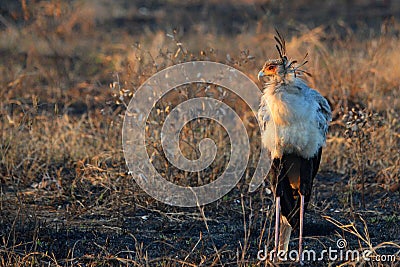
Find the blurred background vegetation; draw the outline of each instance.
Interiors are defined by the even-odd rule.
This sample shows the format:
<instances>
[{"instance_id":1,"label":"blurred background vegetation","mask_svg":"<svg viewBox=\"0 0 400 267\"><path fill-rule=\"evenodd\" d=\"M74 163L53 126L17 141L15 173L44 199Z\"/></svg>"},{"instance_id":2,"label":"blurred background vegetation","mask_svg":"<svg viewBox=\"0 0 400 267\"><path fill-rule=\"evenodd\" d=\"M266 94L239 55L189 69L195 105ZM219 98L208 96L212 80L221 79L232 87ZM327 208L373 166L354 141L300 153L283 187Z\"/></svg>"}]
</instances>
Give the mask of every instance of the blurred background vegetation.
<instances>
[{"instance_id":1,"label":"blurred background vegetation","mask_svg":"<svg viewBox=\"0 0 400 267\"><path fill-rule=\"evenodd\" d=\"M42 237L60 235L57 224L43 230L42 222L56 217L67 230L76 225L94 227L101 216L123 218L137 213L160 205L138 188L127 173L121 145L121 133L124 110L132 94L145 80L158 71L177 63L195 60L211 60L234 66L256 81L256 75L266 59L277 57L273 36L275 27L286 37L289 57L301 59L309 52L307 70L314 75L306 80L327 97L333 109L334 116L321 168L324 177L333 177L333 188L316 187L330 196L336 192L341 194L332 198L333 206L352 211L366 206L370 209L380 206L388 217L398 213L400 158L399 154L400 30L400 2L388 0L325 1L309 0L284 1L238 0L182 1L172 0L129 1L125 0L105 1L22 0L18 1L2 0L0 4L0 165L1 199L0 212L2 264L33 262L39 258L54 262L77 258L88 253L84 245L71 248L82 233L78 233L68 244L53 242ZM207 173L207 181L213 179L226 166L224 160ZM144 250L138 242L136 258L146 261ZM150 139L154 154L159 150L159 142ZM160 151L160 170L168 165ZM160 112L166 116L168 106L165 102ZM392 229L392 236L400 236L398 227ZM202 127L196 122L185 130L191 132L191 127ZM391 224L399 221L398 217L390 217ZM46 256L43 251L54 251L53 256ZM104 258L93 252L95 260ZM150 136L158 130L151 128ZM223 149L225 142L217 144Z\"/></svg>"}]
</instances>

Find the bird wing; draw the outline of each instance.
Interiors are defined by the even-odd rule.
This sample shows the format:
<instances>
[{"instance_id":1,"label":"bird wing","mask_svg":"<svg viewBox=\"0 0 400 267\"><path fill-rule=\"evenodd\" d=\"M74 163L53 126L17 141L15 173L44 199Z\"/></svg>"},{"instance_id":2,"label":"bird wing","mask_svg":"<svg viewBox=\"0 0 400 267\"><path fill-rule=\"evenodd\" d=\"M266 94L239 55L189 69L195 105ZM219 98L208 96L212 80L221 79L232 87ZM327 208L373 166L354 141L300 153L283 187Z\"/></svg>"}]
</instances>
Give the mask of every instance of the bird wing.
<instances>
[{"instance_id":1,"label":"bird wing","mask_svg":"<svg viewBox=\"0 0 400 267\"><path fill-rule=\"evenodd\" d=\"M316 102L317 106L316 119L318 127L324 137L324 140L326 140L326 135L328 131L328 127L331 120L331 109L327 100L318 92L315 90L311 89L309 90L311 98Z\"/></svg>"}]
</instances>

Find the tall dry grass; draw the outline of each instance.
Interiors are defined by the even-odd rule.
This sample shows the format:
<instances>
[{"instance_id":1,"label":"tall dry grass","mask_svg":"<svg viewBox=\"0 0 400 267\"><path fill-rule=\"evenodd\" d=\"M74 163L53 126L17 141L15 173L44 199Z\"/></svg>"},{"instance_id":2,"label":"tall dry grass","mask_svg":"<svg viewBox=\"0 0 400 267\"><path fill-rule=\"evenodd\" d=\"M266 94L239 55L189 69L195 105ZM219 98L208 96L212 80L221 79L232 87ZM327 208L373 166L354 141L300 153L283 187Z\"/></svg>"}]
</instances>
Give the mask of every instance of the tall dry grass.
<instances>
[{"instance_id":1,"label":"tall dry grass","mask_svg":"<svg viewBox=\"0 0 400 267\"><path fill-rule=\"evenodd\" d=\"M0 66L0 124L1 134L0 155L1 213L16 217L1 216L0 223L14 227L1 242L1 252L8 257L7 263L32 264L41 260L55 263L74 264L73 252L68 261L40 253L37 244L34 250L19 250L16 239L11 238L18 216L11 212L35 207L36 217L45 220L57 214L68 217L72 224L81 215L93 210L101 214L132 212L128 207L132 205L153 207L158 205L141 191L128 176L121 145L121 129L124 110L132 94L145 80L158 71L175 64L195 60L211 60L234 66L256 81L256 75L266 59L278 56L274 46L272 26L232 36L211 34L198 35L176 31L148 30L134 37L117 28L112 32L104 32L96 27L96 21L105 19L108 11L102 5L89 2L69 2L51 1L25 6L23 11L26 26L8 20L2 21L5 26L0 32L0 48L2 55ZM333 109L334 117L323 156L321 171L334 173L348 182L349 200L346 204L357 210L360 204L353 201L352 193L361 191L372 194L375 187L382 187L386 190L399 191L400 156L398 152L400 124L399 118L400 66L398 26L395 22L385 34L374 34L368 39L346 27L347 34L342 35L327 27L301 28L286 39L289 57L300 59L309 53L308 71L314 75L306 80L328 98ZM188 157L197 158L197 151L190 145L193 141L206 137L214 137L219 148L219 160L203 173L192 174L179 172L165 160L159 141L159 126L175 103L164 101L155 109L152 115L156 122L149 127L149 152L159 169L176 183L199 185L214 180L225 167L229 158L228 139L224 131L211 123L205 124L200 119L184 127L182 147ZM236 260L238 265L247 266L251 227L254 211L244 206L247 200L241 199L245 236ZM253 157L245 177L248 180L257 161L257 129L243 104L235 108L243 117L252 140ZM258 216L264 216L258 243L259 248L270 241L262 238L270 229L269 224L272 214L259 212ZM145 264L151 262L141 244L137 244L137 252L132 257ZM200 93L195 95L192 87L181 88L182 100L204 94L200 85ZM353 108L374 116L365 124L353 115ZM237 103L239 99L215 90L213 95L229 103ZM355 123L358 128L351 137L346 131L352 131ZM48 210L39 208L42 203L47 204ZM121 263L137 263L115 259ZM247 186L245 180L238 187ZM128 209L121 212L120 207ZM32 237L34 243L39 240Z\"/></svg>"}]
</instances>

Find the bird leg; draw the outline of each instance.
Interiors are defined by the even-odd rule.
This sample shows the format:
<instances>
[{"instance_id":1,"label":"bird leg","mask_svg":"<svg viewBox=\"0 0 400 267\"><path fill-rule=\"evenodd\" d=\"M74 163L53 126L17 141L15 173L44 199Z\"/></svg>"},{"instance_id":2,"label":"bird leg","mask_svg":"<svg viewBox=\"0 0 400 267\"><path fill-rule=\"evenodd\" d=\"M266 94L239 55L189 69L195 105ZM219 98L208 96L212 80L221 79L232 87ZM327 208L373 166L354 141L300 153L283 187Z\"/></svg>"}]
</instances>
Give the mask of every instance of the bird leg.
<instances>
[{"instance_id":1,"label":"bird leg","mask_svg":"<svg viewBox=\"0 0 400 267\"><path fill-rule=\"evenodd\" d=\"M279 231L280 213L280 198L278 195L276 198L276 204L275 221L275 238L274 255L275 253L273 260L274 258L274 262L276 262L279 248Z\"/></svg>"},{"instance_id":2,"label":"bird leg","mask_svg":"<svg viewBox=\"0 0 400 267\"><path fill-rule=\"evenodd\" d=\"M300 227L299 234L299 259L300 265L303 265L303 257L302 253L303 253L302 245L303 233L303 226L304 208L304 195L302 194L300 194L300 224L299 229Z\"/></svg>"}]
</instances>

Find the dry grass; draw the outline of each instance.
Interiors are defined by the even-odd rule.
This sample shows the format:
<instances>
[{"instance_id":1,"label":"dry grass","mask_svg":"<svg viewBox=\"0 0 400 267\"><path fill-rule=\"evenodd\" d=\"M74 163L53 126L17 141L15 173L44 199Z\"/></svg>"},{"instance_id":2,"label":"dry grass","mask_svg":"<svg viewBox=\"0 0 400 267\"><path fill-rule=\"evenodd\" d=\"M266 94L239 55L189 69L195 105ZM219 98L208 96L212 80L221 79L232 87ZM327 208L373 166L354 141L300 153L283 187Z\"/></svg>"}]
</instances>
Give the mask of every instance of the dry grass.
<instances>
[{"instance_id":1,"label":"dry grass","mask_svg":"<svg viewBox=\"0 0 400 267\"><path fill-rule=\"evenodd\" d=\"M258 133L248 109L238 98L226 91L213 88L206 93L203 85L182 87L174 91L153 110L148 129L148 151L159 171L177 184L197 186L213 181L225 167L229 159L229 140L224 130L214 123L197 120L187 125L182 132L182 149L189 158L198 158L198 151L193 146L194 141L207 137L213 138L219 147L217 159L211 167L199 173L180 172L164 158L159 140L160 125L173 107L186 99L209 94L231 105L241 114L252 142L252 156L244 178L232 193L212 207L199 207L198 211L183 211L166 207L147 196L128 176L121 145L121 133L124 110L132 94L145 80L158 71L178 63L196 60L208 60L220 62L236 67L254 80L265 59L277 56L273 47L272 22L265 28L265 16L257 22L259 26L235 35L216 34L203 29L214 25L199 24L197 29L205 34L146 29L137 35L128 34L121 28L115 27L109 32L97 26L107 20L107 3L85 1L54 1L33 3L22 1L21 9L17 9L15 21L1 14L0 49L2 59L0 66L0 130L0 179L1 183L0 210L0 266L84 266L122 265L133 266L215 266L228 262L238 266L256 266L264 264L254 259L254 248L260 249L271 244L272 197L265 193L265 186L253 195L238 195L237 190L244 192L258 158ZM309 83L329 99L334 112L334 118L323 157L321 171L333 173L344 181L343 191L348 195L340 205L344 211L362 209L362 202L357 196L360 191L371 199L378 187L398 197L400 169L399 143L400 121L400 84L399 25L395 20L383 25L384 32L367 37L342 24L339 31L324 26L309 28L303 25L287 39L289 56L300 59L308 52L310 56L307 68L312 74ZM143 222L155 214L174 222L201 221L207 229L186 243L191 245L175 257L171 255L151 256L151 246L136 238L133 230L124 226L124 221L134 217ZM218 207L230 214L240 214L243 234L234 253L218 243L210 222L218 221ZM82 251L79 242L88 242L82 237L94 227L99 227L111 235L124 234L127 245L119 247L118 252L111 252L108 238L91 251ZM364 243L360 248L369 247L377 254L378 247L365 235L360 234L355 227L346 227L337 220L330 218L337 228L349 232ZM56 248L50 239L43 240L43 236L67 236L77 229L83 240ZM374 114L365 122L354 116L354 108L361 110L362 114ZM146 12L131 8L124 11L133 16ZM113 6L114 15L122 11ZM159 237L159 243L167 242L164 237ZM230 202L241 204L231 207ZM393 216L394 224L400 220ZM155 13L155 19L162 13Z\"/></svg>"}]
</instances>

